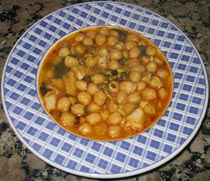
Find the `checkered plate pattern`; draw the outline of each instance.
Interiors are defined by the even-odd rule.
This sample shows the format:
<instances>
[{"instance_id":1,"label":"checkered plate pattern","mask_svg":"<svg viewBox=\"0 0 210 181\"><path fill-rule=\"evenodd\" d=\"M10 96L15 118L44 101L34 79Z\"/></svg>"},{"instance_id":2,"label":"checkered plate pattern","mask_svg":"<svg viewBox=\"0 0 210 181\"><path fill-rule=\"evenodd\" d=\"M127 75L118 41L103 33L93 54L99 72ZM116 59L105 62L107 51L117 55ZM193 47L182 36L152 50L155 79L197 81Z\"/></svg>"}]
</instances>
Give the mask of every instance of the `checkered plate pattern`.
<instances>
[{"instance_id":1,"label":"checkered plate pattern","mask_svg":"<svg viewBox=\"0 0 210 181\"><path fill-rule=\"evenodd\" d=\"M207 77L202 60L194 47L187 37L174 25L162 17L141 7L123 3L99 1L79 4L67 7L59 10L43 18L26 31L17 42L8 57L4 70L2 81L2 95L5 111L11 126L21 141L35 154L40 158L55 167L70 173L82 176L97 178L118 178L142 173L158 167L172 158L180 152L192 139L198 130L200 126L206 110L208 98L208 86ZM93 25L116 25L131 29L141 33L154 42L163 52L169 61L174 77L174 87L172 100L166 112L156 124L142 134L124 140L108 142L92 141L78 137L65 131L50 119L42 107L38 97L36 84L38 68L43 57L49 48L58 40L65 35L81 28L92 26Z\"/></svg>"}]
</instances>

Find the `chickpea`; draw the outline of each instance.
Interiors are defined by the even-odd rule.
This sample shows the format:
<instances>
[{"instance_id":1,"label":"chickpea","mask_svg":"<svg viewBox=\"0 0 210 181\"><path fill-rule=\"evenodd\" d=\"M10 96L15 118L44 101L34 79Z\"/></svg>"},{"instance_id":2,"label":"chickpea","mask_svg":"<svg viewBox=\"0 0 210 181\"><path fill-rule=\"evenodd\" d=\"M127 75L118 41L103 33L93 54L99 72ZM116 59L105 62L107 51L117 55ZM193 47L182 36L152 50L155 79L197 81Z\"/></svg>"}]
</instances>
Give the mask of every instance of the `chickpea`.
<instances>
[{"instance_id":1,"label":"chickpea","mask_svg":"<svg viewBox=\"0 0 210 181\"><path fill-rule=\"evenodd\" d=\"M146 50L146 54L150 56L155 56L156 52L156 48L151 47L147 47Z\"/></svg>"},{"instance_id":2,"label":"chickpea","mask_svg":"<svg viewBox=\"0 0 210 181\"><path fill-rule=\"evenodd\" d=\"M70 51L68 47L63 47L61 48L60 48L58 52L58 56L63 57L68 56L70 53Z\"/></svg>"},{"instance_id":3,"label":"chickpea","mask_svg":"<svg viewBox=\"0 0 210 181\"><path fill-rule=\"evenodd\" d=\"M89 45L93 45L93 39L89 37L85 37L83 40L83 44L86 45L91 46Z\"/></svg>"},{"instance_id":4,"label":"chickpea","mask_svg":"<svg viewBox=\"0 0 210 181\"><path fill-rule=\"evenodd\" d=\"M83 40L85 36L85 34L83 33L79 33L75 36L74 40L78 42L84 41Z\"/></svg>"},{"instance_id":5,"label":"chickpea","mask_svg":"<svg viewBox=\"0 0 210 181\"><path fill-rule=\"evenodd\" d=\"M94 95L98 90L99 92L99 88L96 84L92 83L89 83L87 88L87 92L92 95Z\"/></svg>"},{"instance_id":6,"label":"chickpea","mask_svg":"<svg viewBox=\"0 0 210 181\"><path fill-rule=\"evenodd\" d=\"M126 43L125 41L125 46L126 50L130 50L135 47L136 47L136 43L132 41L127 41Z\"/></svg>"},{"instance_id":7,"label":"chickpea","mask_svg":"<svg viewBox=\"0 0 210 181\"><path fill-rule=\"evenodd\" d=\"M165 99L166 98L168 94L166 90L167 89L161 88L162 89L158 90L158 95L161 99Z\"/></svg>"},{"instance_id":8,"label":"chickpea","mask_svg":"<svg viewBox=\"0 0 210 181\"><path fill-rule=\"evenodd\" d=\"M135 92L128 95L128 101L129 103L133 103L134 104L139 102L141 98L138 92Z\"/></svg>"},{"instance_id":9,"label":"chickpea","mask_svg":"<svg viewBox=\"0 0 210 181\"><path fill-rule=\"evenodd\" d=\"M141 78L141 73L137 71L131 71L129 75L130 80L133 82L139 82Z\"/></svg>"},{"instance_id":10,"label":"chickpea","mask_svg":"<svg viewBox=\"0 0 210 181\"><path fill-rule=\"evenodd\" d=\"M113 36L117 38L119 37L119 33L118 32L114 30L110 30L110 36Z\"/></svg>"},{"instance_id":11,"label":"chickpea","mask_svg":"<svg viewBox=\"0 0 210 181\"><path fill-rule=\"evenodd\" d=\"M69 98L67 97L63 97L59 99L57 103L57 109L61 111L62 112L68 111L70 107L71 103Z\"/></svg>"},{"instance_id":12,"label":"chickpea","mask_svg":"<svg viewBox=\"0 0 210 181\"><path fill-rule=\"evenodd\" d=\"M101 108L99 105L93 102L91 102L90 104L89 102L88 108L88 112L92 113L93 112L99 112Z\"/></svg>"},{"instance_id":13,"label":"chickpea","mask_svg":"<svg viewBox=\"0 0 210 181\"><path fill-rule=\"evenodd\" d=\"M160 88L164 85L163 84L158 76L152 76L150 81L149 84L151 87L156 88Z\"/></svg>"},{"instance_id":14,"label":"chickpea","mask_svg":"<svg viewBox=\"0 0 210 181\"><path fill-rule=\"evenodd\" d=\"M136 71L141 73L145 72L146 68L144 66L140 65L135 65L137 66L133 66L131 69L131 71Z\"/></svg>"},{"instance_id":15,"label":"chickpea","mask_svg":"<svg viewBox=\"0 0 210 181\"><path fill-rule=\"evenodd\" d=\"M78 130L80 131L82 135L87 135L91 133L92 132L92 128L88 123L84 123L80 126L79 126Z\"/></svg>"},{"instance_id":16,"label":"chickpea","mask_svg":"<svg viewBox=\"0 0 210 181\"><path fill-rule=\"evenodd\" d=\"M107 45L110 46L115 46L113 45L117 44L118 40L116 37L110 36L112 37L108 37L107 40Z\"/></svg>"},{"instance_id":17,"label":"chickpea","mask_svg":"<svg viewBox=\"0 0 210 181\"><path fill-rule=\"evenodd\" d=\"M91 38L94 39L97 33L96 31L92 30L91 30L87 32L86 35Z\"/></svg>"},{"instance_id":18,"label":"chickpea","mask_svg":"<svg viewBox=\"0 0 210 181\"><path fill-rule=\"evenodd\" d=\"M127 36L126 40L128 41L139 42L139 36L135 34L131 34Z\"/></svg>"},{"instance_id":19,"label":"chickpea","mask_svg":"<svg viewBox=\"0 0 210 181\"><path fill-rule=\"evenodd\" d=\"M136 105L132 103L128 103L126 104L122 107L123 111L127 114L129 114L135 110L136 109Z\"/></svg>"},{"instance_id":20,"label":"chickpea","mask_svg":"<svg viewBox=\"0 0 210 181\"><path fill-rule=\"evenodd\" d=\"M84 91L81 91L83 92L79 92L77 95L77 98L80 103L84 105L88 105L91 100L91 96L88 92Z\"/></svg>"},{"instance_id":21,"label":"chickpea","mask_svg":"<svg viewBox=\"0 0 210 181\"><path fill-rule=\"evenodd\" d=\"M110 58L113 59L120 60L122 57L122 51L121 51L118 49L112 49L110 53Z\"/></svg>"},{"instance_id":22,"label":"chickpea","mask_svg":"<svg viewBox=\"0 0 210 181\"><path fill-rule=\"evenodd\" d=\"M97 73L98 74L94 74L91 78L91 79L94 84L98 84L103 83L106 79L105 75Z\"/></svg>"},{"instance_id":23,"label":"chickpea","mask_svg":"<svg viewBox=\"0 0 210 181\"><path fill-rule=\"evenodd\" d=\"M157 57L154 57L154 60L157 64L162 65L164 64L164 61Z\"/></svg>"},{"instance_id":24,"label":"chickpea","mask_svg":"<svg viewBox=\"0 0 210 181\"><path fill-rule=\"evenodd\" d=\"M72 106L71 105L71 110L74 115L84 115L85 113L84 109L84 105L80 104L76 104Z\"/></svg>"},{"instance_id":25,"label":"chickpea","mask_svg":"<svg viewBox=\"0 0 210 181\"><path fill-rule=\"evenodd\" d=\"M75 81L75 86L77 89L82 91L87 90L87 82L83 80L79 80Z\"/></svg>"},{"instance_id":26,"label":"chickpea","mask_svg":"<svg viewBox=\"0 0 210 181\"><path fill-rule=\"evenodd\" d=\"M106 36L101 34L97 34L95 38L95 41L98 46L103 46L101 45L105 44L106 40Z\"/></svg>"},{"instance_id":27,"label":"chickpea","mask_svg":"<svg viewBox=\"0 0 210 181\"><path fill-rule=\"evenodd\" d=\"M105 27L101 27L99 31L100 34L108 36L109 34L109 29Z\"/></svg>"},{"instance_id":28,"label":"chickpea","mask_svg":"<svg viewBox=\"0 0 210 181\"><path fill-rule=\"evenodd\" d=\"M151 88L146 87L142 92L141 94L143 98L149 101L149 100L153 100L156 99L157 95L155 90Z\"/></svg>"},{"instance_id":29,"label":"chickpea","mask_svg":"<svg viewBox=\"0 0 210 181\"><path fill-rule=\"evenodd\" d=\"M109 69L114 70L118 69L120 66L119 61L114 59L115 60L111 60L108 65Z\"/></svg>"},{"instance_id":30,"label":"chickpea","mask_svg":"<svg viewBox=\"0 0 210 181\"><path fill-rule=\"evenodd\" d=\"M107 124L103 122L102 122L99 124L94 125L94 131L96 132L93 132L97 135L103 136L107 134L108 130L107 131L108 127Z\"/></svg>"},{"instance_id":31,"label":"chickpea","mask_svg":"<svg viewBox=\"0 0 210 181\"><path fill-rule=\"evenodd\" d=\"M125 47L123 42L117 42L119 43L115 44L114 48L122 51L123 49L124 51L124 47Z\"/></svg>"},{"instance_id":32,"label":"chickpea","mask_svg":"<svg viewBox=\"0 0 210 181\"><path fill-rule=\"evenodd\" d=\"M68 112L63 112L60 117L61 124L66 127L70 127L74 126L74 125L76 121L75 116Z\"/></svg>"},{"instance_id":33,"label":"chickpea","mask_svg":"<svg viewBox=\"0 0 210 181\"><path fill-rule=\"evenodd\" d=\"M97 53L99 55L97 56L109 58L109 50L108 52L107 48L100 48Z\"/></svg>"},{"instance_id":34,"label":"chickpea","mask_svg":"<svg viewBox=\"0 0 210 181\"><path fill-rule=\"evenodd\" d=\"M136 84L130 81L124 81L120 83L120 90L123 91L124 91L128 94L133 93L136 89L137 85L136 87Z\"/></svg>"},{"instance_id":35,"label":"chickpea","mask_svg":"<svg viewBox=\"0 0 210 181\"><path fill-rule=\"evenodd\" d=\"M101 91L98 91L95 93L93 98L95 103L101 106L102 105L105 103L106 99L107 98L105 93L104 92L100 90Z\"/></svg>"},{"instance_id":36,"label":"chickpea","mask_svg":"<svg viewBox=\"0 0 210 181\"><path fill-rule=\"evenodd\" d=\"M87 122L91 125L94 125L100 122L101 122L102 118L100 114L98 113L91 113L87 116L86 117Z\"/></svg>"},{"instance_id":37,"label":"chickpea","mask_svg":"<svg viewBox=\"0 0 210 181\"><path fill-rule=\"evenodd\" d=\"M143 81L139 81L137 84L137 91L140 92L146 87L146 83Z\"/></svg>"},{"instance_id":38,"label":"chickpea","mask_svg":"<svg viewBox=\"0 0 210 181\"><path fill-rule=\"evenodd\" d=\"M129 52L129 57L131 58L135 58L139 57L140 53L141 53L138 47L133 47Z\"/></svg>"},{"instance_id":39,"label":"chickpea","mask_svg":"<svg viewBox=\"0 0 210 181\"><path fill-rule=\"evenodd\" d=\"M117 103L120 104L125 104L127 101L127 93L124 91L120 91L117 95Z\"/></svg>"},{"instance_id":40,"label":"chickpea","mask_svg":"<svg viewBox=\"0 0 210 181\"><path fill-rule=\"evenodd\" d=\"M120 126L114 125L112 126L110 126L108 130L109 134L109 135L111 138L115 138L119 137L121 133L121 129Z\"/></svg>"},{"instance_id":41,"label":"chickpea","mask_svg":"<svg viewBox=\"0 0 210 181\"><path fill-rule=\"evenodd\" d=\"M118 82L115 81L111 81L108 85L109 91L115 93L119 92L119 86Z\"/></svg>"},{"instance_id":42,"label":"chickpea","mask_svg":"<svg viewBox=\"0 0 210 181\"><path fill-rule=\"evenodd\" d=\"M94 67L98 62L98 58L93 56L88 56L85 60L85 65L88 67Z\"/></svg>"},{"instance_id":43,"label":"chickpea","mask_svg":"<svg viewBox=\"0 0 210 181\"><path fill-rule=\"evenodd\" d=\"M116 125L120 123L123 119L120 113L118 112L114 112L109 116L108 121L108 123L114 125Z\"/></svg>"},{"instance_id":44,"label":"chickpea","mask_svg":"<svg viewBox=\"0 0 210 181\"><path fill-rule=\"evenodd\" d=\"M115 102L111 100L111 102L110 100L107 104L107 108L110 114L111 113L119 111L118 110L118 106Z\"/></svg>"},{"instance_id":45,"label":"chickpea","mask_svg":"<svg viewBox=\"0 0 210 181\"><path fill-rule=\"evenodd\" d=\"M152 73L156 72L157 68L157 63L153 61L151 62L149 62L146 66L146 68L148 72L152 72Z\"/></svg>"},{"instance_id":46,"label":"chickpea","mask_svg":"<svg viewBox=\"0 0 210 181\"><path fill-rule=\"evenodd\" d=\"M73 67L78 65L79 64L77 58L76 58L72 56L66 56L64 60L65 66L68 67Z\"/></svg>"},{"instance_id":47,"label":"chickpea","mask_svg":"<svg viewBox=\"0 0 210 181\"><path fill-rule=\"evenodd\" d=\"M86 53L86 49L87 50L85 45L79 45L75 47L75 50L77 54L82 55Z\"/></svg>"},{"instance_id":48,"label":"chickpea","mask_svg":"<svg viewBox=\"0 0 210 181\"><path fill-rule=\"evenodd\" d=\"M157 70L157 74L160 78L165 79L168 77L169 73L166 69L161 68Z\"/></svg>"},{"instance_id":49,"label":"chickpea","mask_svg":"<svg viewBox=\"0 0 210 181\"><path fill-rule=\"evenodd\" d=\"M143 64L147 64L150 60L149 57L145 56L142 57L142 62Z\"/></svg>"},{"instance_id":50,"label":"chickpea","mask_svg":"<svg viewBox=\"0 0 210 181\"><path fill-rule=\"evenodd\" d=\"M108 119L109 115L109 111L107 110L101 110L100 113L101 117L102 115L102 120L105 121Z\"/></svg>"}]
</instances>

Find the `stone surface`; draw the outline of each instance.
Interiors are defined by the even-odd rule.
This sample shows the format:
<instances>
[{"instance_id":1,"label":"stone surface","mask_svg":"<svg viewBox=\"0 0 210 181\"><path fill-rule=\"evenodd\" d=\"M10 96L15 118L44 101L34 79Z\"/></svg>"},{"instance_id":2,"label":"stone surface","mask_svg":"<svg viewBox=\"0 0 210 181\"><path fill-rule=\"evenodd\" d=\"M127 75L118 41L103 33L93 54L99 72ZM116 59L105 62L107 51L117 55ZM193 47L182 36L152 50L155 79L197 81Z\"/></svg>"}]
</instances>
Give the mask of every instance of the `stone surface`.
<instances>
[{"instance_id":1,"label":"stone surface","mask_svg":"<svg viewBox=\"0 0 210 181\"><path fill-rule=\"evenodd\" d=\"M64 181L87 181L91 180L96 181L99 179L91 179L70 174L55 168L47 164L31 153L20 141L9 126L4 111L0 97L0 181L9 181L13 180L20 181L24 180L26 181L30 180L39 181L45 180ZM183 31L192 42L202 57L207 72L209 83L210 81L210 41L209 0L196 1L182 0L177 1L165 0L149 0L145 1L129 0L122 0L120 1L141 6L158 14L166 18ZM209 180L210 174L210 103L209 105L200 130L193 140L181 153L171 160L163 165L151 171L141 175L137 175L127 178L115 180L144 181L151 181L182 180L205 181ZM47 0L43 1L39 0L20 0L16 1L12 0L0 0L0 77L2 77L3 68L7 57L13 46L20 36L31 26L44 16L60 8L74 4L84 2L84 0L57 0L53 1Z\"/></svg>"}]
</instances>

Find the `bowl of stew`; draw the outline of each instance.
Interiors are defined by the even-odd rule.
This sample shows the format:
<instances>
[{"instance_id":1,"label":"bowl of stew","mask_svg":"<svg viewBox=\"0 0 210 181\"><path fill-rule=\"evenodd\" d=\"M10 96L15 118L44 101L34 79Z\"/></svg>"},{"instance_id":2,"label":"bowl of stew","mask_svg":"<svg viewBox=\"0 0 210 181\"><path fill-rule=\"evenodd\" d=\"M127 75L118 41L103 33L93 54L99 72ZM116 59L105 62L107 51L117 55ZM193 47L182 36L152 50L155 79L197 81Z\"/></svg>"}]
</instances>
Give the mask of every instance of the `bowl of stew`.
<instances>
[{"instance_id":1,"label":"bowl of stew","mask_svg":"<svg viewBox=\"0 0 210 181\"><path fill-rule=\"evenodd\" d=\"M172 72L168 62L161 50L152 42L142 35L134 31L120 27L114 26L95 26L81 29L69 34L58 41L51 47L44 57L39 68L37 85L39 98L45 110L48 114L56 123L67 131L78 136L89 139L106 141L124 139L141 133L155 124L166 111L172 97L173 85L173 81Z\"/></svg>"}]
</instances>

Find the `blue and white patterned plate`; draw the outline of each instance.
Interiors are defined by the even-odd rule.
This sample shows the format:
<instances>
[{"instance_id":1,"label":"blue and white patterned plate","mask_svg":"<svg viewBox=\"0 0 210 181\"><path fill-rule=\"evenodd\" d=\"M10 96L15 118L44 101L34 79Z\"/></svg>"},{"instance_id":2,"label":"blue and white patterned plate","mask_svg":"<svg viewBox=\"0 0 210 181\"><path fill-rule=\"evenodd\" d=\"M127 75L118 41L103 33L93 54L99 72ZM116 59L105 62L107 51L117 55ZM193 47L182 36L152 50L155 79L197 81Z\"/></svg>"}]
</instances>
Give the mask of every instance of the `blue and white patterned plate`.
<instances>
[{"instance_id":1,"label":"blue and white patterned plate","mask_svg":"<svg viewBox=\"0 0 210 181\"><path fill-rule=\"evenodd\" d=\"M53 166L70 173L82 176L97 178L116 178L129 176L142 173L158 167L172 158L180 152L192 139L198 130L201 124L207 107L208 95L208 86L207 77L202 60L195 48L186 36L174 25L162 17L141 7L123 3L98 1L100 2L91 2L74 5L57 11L43 18L26 31L17 42L11 52L5 65L2 82L2 95L5 111L11 126L21 141L35 154L40 158ZM41 60L49 48L59 39L69 33L81 28L87 27L94 25L116 25L132 29L143 34L150 39L163 51L169 62L173 72L174 80L174 90L171 102L166 112L156 124L142 134L124 140L108 142L92 141L78 137L65 131L50 119L42 107L37 94L37 89L36 85L37 73Z\"/></svg>"}]
</instances>

